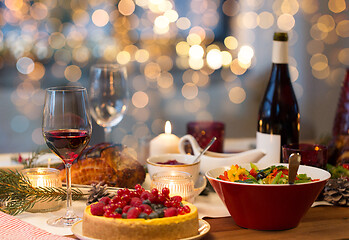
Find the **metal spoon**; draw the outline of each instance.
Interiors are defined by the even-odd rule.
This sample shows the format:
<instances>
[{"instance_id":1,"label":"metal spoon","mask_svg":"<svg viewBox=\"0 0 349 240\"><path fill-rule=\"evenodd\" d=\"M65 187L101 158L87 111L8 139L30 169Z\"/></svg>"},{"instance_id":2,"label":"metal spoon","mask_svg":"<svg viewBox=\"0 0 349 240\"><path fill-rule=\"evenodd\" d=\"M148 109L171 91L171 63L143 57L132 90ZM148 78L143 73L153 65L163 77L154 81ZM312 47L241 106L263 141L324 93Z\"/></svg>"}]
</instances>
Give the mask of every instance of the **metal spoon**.
<instances>
[{"instance_id":1,"label":"metal spoon","mask_svg":"<svg viewBox=\"0 0 349 240\"><path fill-rule=\"evenodd\" d=\"M197 162L200 158L212 145L216 140L218 138L214 137L213 137L209 143L202 151L195 159L192 163L193 164Z\"/></svg>"},{"instance_id":2,"label":"metal spoon","mask_svg":"<svg viewBox=\"0 0 349 240\"><path fill-rule=\"evenodd\" d=\"M289 175L288 180L289 178L289 184L294 184L294 183L297 173L301 160L301 157L299 153L292 153L289 157Z\"/></svg>"}]
</instances>

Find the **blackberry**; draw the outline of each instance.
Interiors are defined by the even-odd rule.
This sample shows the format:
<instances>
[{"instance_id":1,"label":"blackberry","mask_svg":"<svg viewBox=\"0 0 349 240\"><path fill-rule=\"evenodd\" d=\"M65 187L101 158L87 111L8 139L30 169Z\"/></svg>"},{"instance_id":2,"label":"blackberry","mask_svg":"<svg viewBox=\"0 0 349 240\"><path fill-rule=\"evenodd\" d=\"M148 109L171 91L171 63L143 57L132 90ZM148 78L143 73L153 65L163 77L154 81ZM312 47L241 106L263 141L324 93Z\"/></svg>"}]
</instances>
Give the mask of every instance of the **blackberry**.
<instances>
[{"instance_id":1,"label":"blackberry","mask_svg":"<svg viewBox=\"0 0 349 240\"><path fill-rule=\"evenodd\" d=\"M153 213L149 214L149 217L150 219L159 218L159 214L155 212L151 212Z\"/></svg>"},{"instance_id":2,"label":"blackberry","mask_svg":"<svg viewBox=\"0 0 349 240\"><path fill-rule=\"evenodd\" d=\"M160 208L162 209L157 209L156 208L155 213L157 213L159 218L163 218L164 216L164 208Z\"/></svg>"},{"instance_id":3,"label":"blackberry","mask_svg":"<svg viewBox=\"0 0 349 240\"><path fill-rule=\"evenodd\" d=\"M148 219L149 218L148 214L147 214L143 212L139 214L138 218Z\"/></svg>"},{"instance_id":4,"label":"blackberry","mask_svg":"<svg viewBox=\"0 0 349 240\"><path fill-rule=\"evenodd\" d=\"M118 207L120 208L116 208L115 211L117 213L122 214L122 208Z\"/></svg>"}]
</instances>

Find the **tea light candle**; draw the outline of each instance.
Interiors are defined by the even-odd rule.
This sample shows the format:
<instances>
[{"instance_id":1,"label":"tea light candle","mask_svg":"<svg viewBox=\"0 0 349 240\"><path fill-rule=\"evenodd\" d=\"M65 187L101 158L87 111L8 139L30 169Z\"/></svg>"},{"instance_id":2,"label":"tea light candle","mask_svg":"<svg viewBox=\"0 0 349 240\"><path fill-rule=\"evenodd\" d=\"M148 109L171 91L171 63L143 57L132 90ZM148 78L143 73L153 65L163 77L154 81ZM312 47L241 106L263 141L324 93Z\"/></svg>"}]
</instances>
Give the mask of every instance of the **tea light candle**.
<instances>
[{"instance_id":1,"label":"tea light candle","mask_svg":"<svg viewBox=\"0 0 349 240\"><path fill-rule=\"evenodd\" d=\"M61 181L59 177L59 170L51 168L29 168L31 169L26 169L22 171L23 175L27 177L33 187L62 187L62 185ZM56 210L60 208L61 202L62 201L39 201L30 209L27 211L34 212L44 212Z\"/></svg>"},{"instance_id":2,"label":"tea light candle","mask_svg":"<svg viewBox=\"0 0 349 240\"><path fill-rule=\"evenodd\" d=\"M171 125L169 121L166 121L165 128L165 133L163 133L159 135L150 141L150 142L149 156L151 156L169 153L179 153L179 146L178 148L179 141L179 137L171 133Z\"/></svg>"},{"instance_id":3,"label":"tea light candle","mask_svg":"<svg viewBox=\"0 0 349 240\"><path fill-rule=\"evenodd\" d=\"M178 171L169 171L167 172L160 172L156 173L152 176L151 187L152 188L156 188L160 191L165 187L169 189L170 191L170 197L178 195L182 197L183 200L190 202L194 202L195 195L194 184L192 177L189 173Z\"/></svg>"}]
</instances>

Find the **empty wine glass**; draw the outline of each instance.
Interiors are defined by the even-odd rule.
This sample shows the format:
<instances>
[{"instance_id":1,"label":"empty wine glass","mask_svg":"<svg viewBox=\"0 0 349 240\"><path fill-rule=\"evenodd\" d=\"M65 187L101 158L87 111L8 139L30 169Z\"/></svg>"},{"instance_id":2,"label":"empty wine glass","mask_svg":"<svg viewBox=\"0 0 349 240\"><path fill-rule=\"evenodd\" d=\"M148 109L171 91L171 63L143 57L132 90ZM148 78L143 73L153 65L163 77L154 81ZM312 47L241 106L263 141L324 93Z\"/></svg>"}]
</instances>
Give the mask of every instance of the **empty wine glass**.
<instances>
[{"instance_id":1,"label":"empty wine glass","mask_svg":"<svg viewBox=\"0 0 349 240\"><path fill-rule=\"evenodd\" d=\"M81 219L74 213L72 206L71 181L71 166L73 162L87 145L89 143L92 132L92 127L90 117L88 111L88 98L86 89L82 87L54 87L46 89L45 100L43 115L42 130L47 146L64 162L66 170L67 202L67 207L65 215L63 217L50 219L46 222L50 225L61 227L70 226Z\"/></svg>"},{"instance_id":2,"label":"empty wine glass","mask_svg":"<svg viewBox=\"0 0 349 240\"><path fill-rule=\"evenodd\" d=\"M129 98L129 94L127 84L127 76L125 67L115 64L98 64L91 67L89 89L89 95L91 115L98 124L104 128L106 142L112 142L111 135L112 127L113 127L120 123L127 109Z\"/></svg>"}]
</instances>

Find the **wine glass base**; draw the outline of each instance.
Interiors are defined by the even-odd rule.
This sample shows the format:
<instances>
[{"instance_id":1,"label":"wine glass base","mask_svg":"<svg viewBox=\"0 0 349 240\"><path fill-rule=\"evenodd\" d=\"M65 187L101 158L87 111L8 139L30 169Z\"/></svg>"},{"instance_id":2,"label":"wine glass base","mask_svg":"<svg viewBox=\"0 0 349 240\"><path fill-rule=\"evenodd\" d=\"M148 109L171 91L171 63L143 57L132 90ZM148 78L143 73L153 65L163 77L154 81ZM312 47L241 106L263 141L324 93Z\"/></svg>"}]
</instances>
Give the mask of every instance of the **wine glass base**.
<instances>
[{"instance_id":1,"label":"wine glass base","mask_svg":"<svg viewBox=\"0 0 349 240\"><path fill-rule=\"evenodd\" d=\"M47 222L48 225L58 227L70 227L75 223L81 220L81 218L77 216L72 216L74 217L56 217L48 219Z\"/></svg>"}]
</instances>

